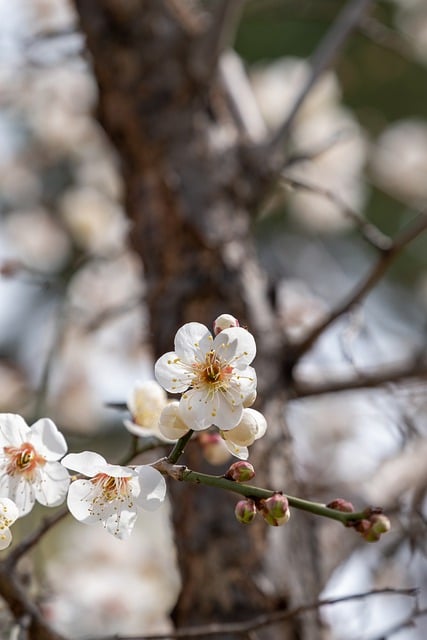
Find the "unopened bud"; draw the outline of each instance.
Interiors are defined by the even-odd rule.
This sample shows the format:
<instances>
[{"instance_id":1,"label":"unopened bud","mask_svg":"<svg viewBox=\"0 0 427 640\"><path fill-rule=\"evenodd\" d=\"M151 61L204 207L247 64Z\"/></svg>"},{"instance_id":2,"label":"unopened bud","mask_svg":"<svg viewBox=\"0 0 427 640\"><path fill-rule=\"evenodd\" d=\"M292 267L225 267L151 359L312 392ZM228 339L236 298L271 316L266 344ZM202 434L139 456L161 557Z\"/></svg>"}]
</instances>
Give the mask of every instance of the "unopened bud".
<instances>
[{"instance_id":1,"label":"unopened bud","mask_svg":"<svg viewBox=\"0 0 427 640\"><path fill-rule=\"evenodd\" d=\"M223 330L228 328L240 326L238 320L233 316L229 314L222 314L215 319L213 326L214 334L217 335Z\"/></svg>"},{"instance_id":2,"label":"unopened bud","mask_svg":"<svg viewBox=\"0 0 427 640\"><path fill-rule=\"evenodd\" d=\"M371 522L371 531L377 534L381 534L386 533L390 530L391 526L390 521L387 516L381 514L377 515L373 515L370 520Z\"/></svg>"},{"instance_id":3,"label":"unopened bud","mask_svg":"<svg viewBox=\"0 0 427 640\"><path fill-rule=\"evenodd\" d=\"M350 513L355 511L353 506L352 503L341 498L337 498L332 501L326 505L329 508L339 511L344 512L348 512Z\"/></svg>"},{"instance_id":4,"label":"unopened bud","mask_svg":"<svg viewBox=\"0 0 427 640\"><path fill-rule=\"evenodd\" d=\"M277 493L270 497L261 501L261 513L265 521L272 526L279 526L284 524L290 519L290 513L288 501L286 497L279 493Z\"/></svg>"},{"instance_id":5,"label":"unopened bud","mask_svg":"<svg viewBox=\"0 0 427 640\"><path fill-rule=\"evenodd\" d=\"M247 482L255 477L255 472L254 468L252 464L246 461L241 460L232 464L227 471L224 476L225 478L239 482Z\"/></svg>"},{"instance_id":6,"label":"unopened bud","mask_svg":"<svg viewBox=\"0 0 427 640\"><path fill-rule=\"evenodd\" d=\"M256 515L257 511L256 506L254 501L250 499L246 499L239 501L236 505L235 510L235 514L236 518L240 523L245 524L250 524L254 519Z\"/></svg>"}]
</instances>

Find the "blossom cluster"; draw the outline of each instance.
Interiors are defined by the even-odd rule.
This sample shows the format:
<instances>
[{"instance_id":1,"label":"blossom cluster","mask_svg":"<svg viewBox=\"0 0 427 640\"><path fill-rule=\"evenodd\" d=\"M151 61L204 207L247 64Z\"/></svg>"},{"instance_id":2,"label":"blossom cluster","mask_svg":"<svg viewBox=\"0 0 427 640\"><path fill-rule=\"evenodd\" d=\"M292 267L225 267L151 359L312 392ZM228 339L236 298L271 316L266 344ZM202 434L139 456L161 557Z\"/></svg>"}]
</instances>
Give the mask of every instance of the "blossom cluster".
<instances>
[{"instance_id":1,"label":"blossom cluster","mask_svg":"<svg viewBox=\"0 0 427 640\"><path fill-rule=\"evenodd\" d=\"M137 384L128 403L133 421L125 423L129 430L136 435L157 433L162 440L173 441L192 431L199 434L199 441L209 461L222 463L231 455L241 459L248 459L248 447L265 434L267 424L263 415L251 407L256 400L257 375L251 364L256 354L255 340L249 331L239 326L238 320L229 314L221 314L213 324L213 336L207 327L197 322L187 323L178 330L174 342L174 349L160 357L155 364L155 375L158 385L153 381ZM165 391L181 395L179 400L168 401ZM209 435L199 433L209 429Z\"/></svg>"},{"instance_id":2,"label":"blossom cluster","mask_svg":"<svg viewBox=\"0 0 427 640\"><path fill-rule=\"evenodd\" d=\"M52 420L43 417L30 427L20 415L0 413L0 549L6 548L12 541L10 525L30 512L36 501L47 507L59 506L66 500L71 514L78 520L86 524L101 523L111 533L120 539L130 535L137 516L137 506L150 511L157 508L164 499L166 491L165 479L157 470L149 466L124 467L110 464L98 453L88 451L66 455L67 447L65 439ZM71 478L68 469L76 471L81 475Z\"/></svg>"},{"instance_id":3,"label":"blossom cluster","mask_svg":"<svg viewBox=\"0 0 427 640\"><path fill-rule=\"evenodd\" d=\"M190 431L198 432L217 427L213 435L217 452L220 443L228 453L245 460L248 456L248 446L265 433L266 421L260 412L250 408L256 397L256 373L250 365L256 353L255 338L232 316L223 313L214 323L214 338L205 326L196 322L188 323L179 329L175 338L175 351L167 353L158 360L155 366L156 380L137 382L128 400L131 419L124 420L125 427L136 436L155 436L165 442L174 442ZM69 511L76 519L85 524L101 523L108 532L121 539L130 535L136 521L138 509L153 510L159 507L166 495L166 483L161 473L151 465L122 466L108 463L100 454L92 451L69 453L65 438L51 419L42 417L30 427L19 414L0 413L0 549L6 548L12 540L10 527L17 519L29 513L37 502L47 507L56 507L66 500ZM166 392L182 394L180 400L169 400ZM206 448L206 443L200 438L200 444Z\"/></svg>"}]
</instances>

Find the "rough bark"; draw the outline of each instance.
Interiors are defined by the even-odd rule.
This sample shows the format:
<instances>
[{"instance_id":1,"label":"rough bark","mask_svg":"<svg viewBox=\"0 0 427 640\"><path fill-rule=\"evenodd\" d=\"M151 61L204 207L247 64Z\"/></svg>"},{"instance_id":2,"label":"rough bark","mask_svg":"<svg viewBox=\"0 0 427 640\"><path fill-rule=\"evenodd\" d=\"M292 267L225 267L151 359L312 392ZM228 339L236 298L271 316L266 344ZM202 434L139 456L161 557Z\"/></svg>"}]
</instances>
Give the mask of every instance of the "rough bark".
<instances>
[{"instance_id":1,"label":"rough bark","mask_svg":"<svg viewBox=\"0 0 427 640\"><path fill-rule=\"evenodd\" d=\"M253 457L259 486L297 491L292 465L292 446L284 417L286 378L282 365L283 342L268 298L268 283L259 266L251 233L252 217L271 177L265 170L265 160L251 161L253 150L239 133L217 75L204 73L201 43L210 24L196 3L159 0L75 0L99 88L98 118L118 152L125 185L125 207L132 224L131 241L143 260L155 356L171 349L176 329L185 322L195 320L209 324L221 312L233 313L256 335L258 346L257 366L260 396L269 424L269 435L254 448ZM287 527L272 531L262 521L245 529L234 520L233 511L236 498L208 488L174 484L170 485L179 562L184 585L173 615L178 626L204 622L247 619L256 614L312 600L318 594L319 582L314 525L308 516L295 517ZM258 634L260 638L316 638L320 636L314 615ZM204 463L194 445L189 447L187 457L188 465L203 471Z\"/></svg>"}]
</instances>

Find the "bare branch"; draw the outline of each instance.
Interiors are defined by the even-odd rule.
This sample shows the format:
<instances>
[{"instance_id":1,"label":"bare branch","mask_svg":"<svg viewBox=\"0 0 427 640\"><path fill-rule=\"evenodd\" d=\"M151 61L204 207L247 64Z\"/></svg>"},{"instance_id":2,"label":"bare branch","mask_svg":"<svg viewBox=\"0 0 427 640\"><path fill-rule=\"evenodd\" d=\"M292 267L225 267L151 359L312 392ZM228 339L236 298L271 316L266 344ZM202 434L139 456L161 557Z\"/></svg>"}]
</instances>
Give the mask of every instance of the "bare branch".
<instances>
[{"instance_id":1,"label":"bare branch","mask_svg":"<svg viewBox=\"0 0 427 640\"><path fill-rule=\"evenodd\" d=\"M384 234L376 227L372 224L366 221L364 217L347 205L345 201L336 193L327 188L312 184L299 179L295 179L284 174L281 179L288 185L293 188L307 191L314 194L321 196L328 200L337 206L344 216L353 221L358 227L365 240L372 246L380 251L387 251L392 247L392 242L390 238Z\"/></svg>"},{"instance_id":2,"label":"bare branch","mask_svg":"<svg viewBox=\"0 0 427 640\"><path fill-rule=\"evenodd\" d=\"M267 129L261 114L248 78L246 71L240 58L234 51L230 50L223 54L219 62L219 72L222 83L231 112L238 128L250 142L258 143L265 139L267 135Z\"/></svg>"},{"instance_id":3,"label":"bare branch","mask_svg":"<svg viewBox=\"0 0 427 640\"><path fill-rule=\"evenodd\" d=\"M296 382L292 388L292 397L297 398L302 398L353 390L375 388L391 384L404 383L408 383L412 380L421 379L427 379L427 363L417 363L412 360L408 362L390 367L382 367L381 369L371 372L366 371L354 377L341 377L338 379L322 380L321 382L313 383L301 381Z\"/></svg>"},{"instance_id":4,"label":"bare branch","mask_svg":"<svg viewBox=\"0 0 427 640\"><path fill-rule=\"evenodd\" d=\"M221 55L232 45L235 33L237 29L245 0L220 0L214 4L211 17L211 23L207 31L205 31L197 41L193 54L194 58L193 69L197 76L205 80L209 79L217 67Z\"/></svg>"},{"instance_id":5,"label":"bare branch","mask_svg":"<svg viewBox=\"0 0 427 640\"><path fill-rule=\"evenodd\" d=\"M33 602L29 599L25 590L18 578L15 572L11 571L7 562L0 562L0 595L5 601L18 624L22 625L24 620L28 640L66 640L66 638L52 629L43 617L40 611Z\"/></svg>"},{"instance_id":6,"label":"bare branch","mask_svg":"<svg viewBox=\"0 0 427 640\"><path fill-rule=\"evenodd\" d=\"M384 589L377 589L353 595L320 600L288 610L271 612L257 616L251 620L246 622L217 624L212 624L179 629L175 631L165 634L161 634L138 636L113 636L107 637L101 640L167 640L173 638L191 638L212 637L218 636L222 637L227 634L232 634L243 637L249 633L261 628L296 617L306 612L326 606L354 600L358 600L377 595L394 595L405 596L413 598L417 596L418 590L413 588L403 589L386 588Z\"/></svg>"},{"instance_id":7,"label":"bare branch","mask_svg":"<svg viewBox=\"0 0 427 640\"><path fill-rule=\"evenodd\" d=\"M357 27L365 12L374 0L350 0L340 13L313 55L311 61L311 73L305 85L298 96L289 114L267 145L267 155L277 156L280 163L282 159L283 148L288 138L291 127L305 99L319 79L322 73L331 66L345 44L351 32Z\"/></svg>"},{"instance_id":8,"label":"bare branch","mask_svg":"<svg viewBox=\"0 0 427 640\"><path fill-rule=\"evenodd\" d=\"M427 228L427 215L424 213L420 213L413 222L402 231L387 250L383 250L380 257L368 273L346 298L339 303L333 310L298 343L288 346L289 356L289 360L293 366L301 356L309 350L316 341L329 327L336 320L353 308L356 304L360 303L379 281L390 266L396 259L407 245L424 232Z\"/></svg>"},{"instance_id":9,"label":"bare branch","mask_svg":"<svg viewBox=\"0 0 427 640\"><path fill-rule=\"evenodd\" d=\"M52 517L44 519L39 527L32 532L10 552L3 562L11 571L24 554L29 552L40 540L43 536L46 533L57 524L64 519L65 516L69 514L68 508L64 508L55 513Z\"/></svg>"}]
</instances>

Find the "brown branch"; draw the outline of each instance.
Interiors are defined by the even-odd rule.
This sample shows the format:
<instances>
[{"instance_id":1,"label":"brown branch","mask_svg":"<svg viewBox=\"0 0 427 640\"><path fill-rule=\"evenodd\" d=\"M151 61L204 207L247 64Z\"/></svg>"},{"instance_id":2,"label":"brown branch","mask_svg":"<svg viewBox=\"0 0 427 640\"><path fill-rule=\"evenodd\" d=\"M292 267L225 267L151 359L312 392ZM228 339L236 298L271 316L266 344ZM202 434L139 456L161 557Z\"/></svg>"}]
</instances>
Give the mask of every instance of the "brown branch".
<instances>
[{"instance_id":1,"label":"brown branch","mask_svg":"<svg viewBox=\"0 0 427 640\"><path fill-rule=\"evenodd\" d=\"M289 114L267 145L267 155L278 156L279 162L282 162L283 148L288 138L291 127L305 99L319 79L322 73L330 67L344 46L351 32L357 27L373 0L349 0L328 31L311 58L311 73L305 85L298 96Z\"/></svg>"},{"instance_id":2,"label":"brown branch","mask_svg":"<svg viewBox=\"0 0 427 640\"><path fill-rule=\"evenodd\" d=\"M288 610L271 612L257 616L250 621L235 623L214 623L207 625L183 628L164 634L137 636L109 636L101 640L163 640L185 638L199 638L207 636L212 637L218 636L223 637L227 634L233 634L237 636L244 636L258 629L291 619L304 613L324 606L338 604L343 602L362 599L374 595L394 595L407 596L413 598L417 596L418 590L414 588L401 589L383 588L341 597L320 600Z\"/></svg>"},{"instance_id":3,"label":"brown branch","mask_svg":"<svg viewBox=\"0 0 427 640\"><path fill-rule=\"evenodd\" d=\"M11 572L22 556L33 548L50 529L63 520L65 516L69 514L68 508L64 508L55 513L49 518L44 519L37 529L36 529L16 546L12 550L5 559L2 564L6 567L8 567Z\"/></svg>"},{"instance_id":4,"label":"brown branch","mask_svg":"<svg viewBox=\"0 0 427 640\"><path fill-rule=\"evenodd\" d=\"M427 379L427 363L420 364L411 360L412 361L391 367L384 368L371 372L360 372L357 376L351 377L343 377L327 380L322 379L322 382L312 382L296 381L290 390L292 394L290 399L294 398L298 399L326 394L343 392L352 390L369 389L373 389L390 384L405 383L418 379Z\"/></svg>"},{"instance_id":5,"label":"brown branch","mask_svg":"<svg viewBox=\"0 0 427 640\"><path fill-rule=\"evenodd\" d=\"M15 572L10 570L7 560L4 562L0 562L0 596L4 599L19 626L20 624L26 631L28 640L67 640L66 638L53 630L43 617L42 613L28 597L26 592L21 582L18 578Z\"/></svg>"},{"instance_id":6,"label":"brown branch","mask_svg":"<svg viewBox=\"0 0 427 640\"><path fill-rule=\"evenodd\" d=\"M217 68L220 57L233 43L235 33L237 29L245 0L220 0L213 5L211 17L211 23L208 29L196 40L192 58L193 58L192 68L197 78L200 78L205 81L210 79Z\"/></svg>"},{"instance_id":7,"label":"brown branch","mask_svg":"<svg viewBox=\"0 0 427 640\"><path fill-rule=\"evenodd\" d=\"M371 246L380 251L386 251L390 250L392 243L391 239L380 231L377 227L367 221L364 217L347 205L345 201L336 193L327 188L312 184L299 179L295 179L286 175L282 175L282 180L288 185L293 188L307 191L316 195L322 196L337 206L344 216L348 218L357 225L363 237Z\"/></svg>"},{"instance_id":8,"label":"brown branch","mask_svg":"<svg viewBox=\"0 0 427 640\"><path fill-rule=\"evenodd\" d=\"M383 250L379 258L368 273L346 298L345 298L316 326L299 342L294 343L288 347L288 359L291 369L301 356L309 350L320 336L328 329L330 325L353 308L356 304L360 303L375 286L383 276L387 270L401 253L405 247L427 229L427 215L421 212L410 225L400 233L387 250Z\"/></svg>"}]
</instances>

